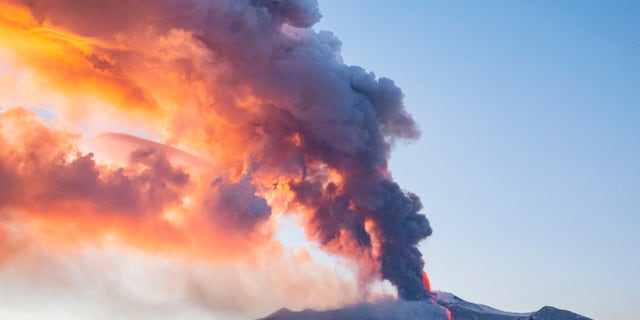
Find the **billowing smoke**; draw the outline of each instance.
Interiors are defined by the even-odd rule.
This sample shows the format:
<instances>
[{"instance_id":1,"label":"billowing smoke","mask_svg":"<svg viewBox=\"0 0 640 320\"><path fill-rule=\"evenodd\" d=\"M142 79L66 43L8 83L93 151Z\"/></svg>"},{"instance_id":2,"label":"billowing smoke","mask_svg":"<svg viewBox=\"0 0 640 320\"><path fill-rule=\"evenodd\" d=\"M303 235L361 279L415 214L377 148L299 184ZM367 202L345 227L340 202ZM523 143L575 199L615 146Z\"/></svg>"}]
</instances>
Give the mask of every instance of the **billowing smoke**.
<instances>
[{"instance_id":1,"label":"billowing smoke","mask_svg":"<svg viewBox=\"0 0 640 320\"><path fill-rule=\"evenodd\" d=\"M321 18L316 0L161 0L155 1L35 0L0 2L0 59L20 67L2 94L2 104L52 105L59 118L55 128L23 109L6 110L0 119L0 208L15 212L0 219L17 221L16 216L48 220L52 209L64 221L101 220L110 223L93 225L91 234L117 236L140 248L157 247L128 234L144 230L147 237L169 237L191 251L202 242L232 241L236 253L270 239L273 216L285 213L301 213L307 236L329 252L358 262L358 280L363 291L372 280L386 278L398 288L399 297L409 300L426 299L429 295L422 282L423 259L416 245L432 233L418 196L404 191L393 181L388 166L391 145L398 139L416 139L420 132L403 105L403 92L389 79L379 78L359 67L344 65L340 55L340 42L332 33L310 29ZM146 137L192 153L183 153L211 166L204 170L174 163L171 156L180 150L110 134L138 146L124 162L98 162L74 132L96 128L145 133ZM210 246L224 252L223 244Z\"/></svg>"}]
</instances>

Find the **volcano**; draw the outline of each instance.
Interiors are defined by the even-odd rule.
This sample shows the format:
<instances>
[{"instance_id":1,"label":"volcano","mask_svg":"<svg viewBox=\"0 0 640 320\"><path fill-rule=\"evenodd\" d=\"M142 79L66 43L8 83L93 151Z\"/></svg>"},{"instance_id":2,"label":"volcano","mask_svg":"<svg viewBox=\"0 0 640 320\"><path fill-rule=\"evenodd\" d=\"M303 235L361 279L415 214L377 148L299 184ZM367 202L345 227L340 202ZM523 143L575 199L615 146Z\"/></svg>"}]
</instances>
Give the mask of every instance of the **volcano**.
<instances>
[{"instance_id":1,"label":"volcano","mask_svg":"<svg viewBox=\"0 0 640 320\"><path fill-rule=\"evenodd\" d=\"M294 311L284 308L270 315L258 320L297 320L301 319L312 320L345 320L349 319L370 320L411 320L416 319L427 320L445 320L449 319L462 320L589 320L590 318L568 311L549 306L545 306L534 312L518 313L502 311L485 305L466 301L450 293L434 290L432 299L420 301L391 300L374 303L362 303L331 310L319 311L308 309L300 311Z\"/></svg>"}]
</instances>

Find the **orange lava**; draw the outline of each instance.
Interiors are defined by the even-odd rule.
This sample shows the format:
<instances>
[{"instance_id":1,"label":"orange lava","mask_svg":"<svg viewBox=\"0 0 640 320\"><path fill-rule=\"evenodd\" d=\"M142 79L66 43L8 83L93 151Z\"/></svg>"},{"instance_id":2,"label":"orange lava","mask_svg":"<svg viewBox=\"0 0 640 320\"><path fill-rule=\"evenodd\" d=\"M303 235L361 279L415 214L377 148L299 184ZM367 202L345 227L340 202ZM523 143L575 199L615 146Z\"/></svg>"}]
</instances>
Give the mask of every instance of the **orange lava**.
<instances>
[{"instance_id":1,"label":"orange lava","mask_svg":"<svg viewBox=\"0 0 640 320\"><path fill-rule=\"evenodd\" d=\"M423 286L431 296L431 300L435 303L438 303L436 298L435 297L432 293L431 287L430 280L426 272L426 271L423 270L422 277ZM454 320L454 319L451 312L446 306L439 304L440 306L445 312L447 319L448 320Z\"/></svg>"},{"instance_id":2,"label":"orange lava","mask_svg":"<svg viewBox=\"0 0 640 320\"><path fill-rule=\"evenodd\" d=\"M431 294L431 286L429 278L426 272L424 270L422 274L422 279L423 285L429 294Z\"/></svg>"},{"instance_id":3,"label":"orange lava","mask_svg":"<svg viewBox=\"0 0 640 320\"><path fill-rule=\"evenodd\" d=\"M448 308L444 307L443 307L444 309L448 320L453 320L453 317L450 310Z\"/></svg>"}]
</instances>

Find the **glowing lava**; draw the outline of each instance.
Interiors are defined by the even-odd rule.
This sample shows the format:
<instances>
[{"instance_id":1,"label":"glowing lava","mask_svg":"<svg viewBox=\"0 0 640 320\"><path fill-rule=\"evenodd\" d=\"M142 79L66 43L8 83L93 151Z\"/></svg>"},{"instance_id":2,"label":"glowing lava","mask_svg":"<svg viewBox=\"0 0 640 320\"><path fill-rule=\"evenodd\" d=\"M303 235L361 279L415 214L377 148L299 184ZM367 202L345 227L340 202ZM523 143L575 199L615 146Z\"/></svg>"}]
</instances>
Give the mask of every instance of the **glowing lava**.
<instances>
[{"instance_id":1,"label":"glowing lava","mask_svg":"<svg viewBox=\"0 0 640 320\"><path fill-rule=\"evenodd\" d=\"M430 280L426 272L426 271L423 270L422 275L422 279L423 285L426 290L431 296L430 300L435 304L439 305L444 311L448 320L454 320L454 319L450 310L442 303L447 304L449 303L449 301L438 296L438 294L432 292L431 287Z\"/></svg>"},{"instance_id":2,"label":"glowing lava","mask_svg":"<svg viewBox=\"0 0 640 320\"><path fill-rule=\"evenodd\" d=\"M453 317L450 310L446 307L443 306L443 308L446 314L448 320L453 320Z\"/></svg>"},{"instance_id":3,"label":"glowing lava","mask_svg":"<svg viewBox=\"0 0 640 320\"><path fill-rule=\"evenodd\" d=\"M430 294L432 293L431 288L431 286L429 278L426 272L424 270L422 274L422 279L423 285L427 292Z\"/></svg>"}]
</instances>

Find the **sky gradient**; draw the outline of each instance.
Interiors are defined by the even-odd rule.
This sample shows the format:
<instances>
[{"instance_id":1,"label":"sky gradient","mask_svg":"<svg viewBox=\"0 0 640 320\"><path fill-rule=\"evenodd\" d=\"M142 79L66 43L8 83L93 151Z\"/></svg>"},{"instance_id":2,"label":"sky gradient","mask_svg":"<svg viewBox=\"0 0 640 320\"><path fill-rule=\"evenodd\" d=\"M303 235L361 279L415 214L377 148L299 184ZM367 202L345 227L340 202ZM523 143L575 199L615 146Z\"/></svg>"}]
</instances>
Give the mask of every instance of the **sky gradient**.
<instances>
[{"instance_id":1,"label":"sky gradient","mask_svg":"<svg viewBox=\"0 0 640 320\"><path fill-rule=\"evenodd\" d=\"M381 76L393 78L405 93L405 104L422 129L422 139L409 145L399 144L392 155L391 171L402 186L420 195L435 233L421 245L433 288L455 293L465 299L512 311L530 311L547 304L568 309L596 319L635 319L640 312L634 297L639 297L640 243L640 128L640 4L636 1L547 1L525 2L501 1L405 1L398 3L383 1L320 1L323 19L316 28L331 30L343 41L344 62L359 64Z\"/></svg>"}]
</instances>

